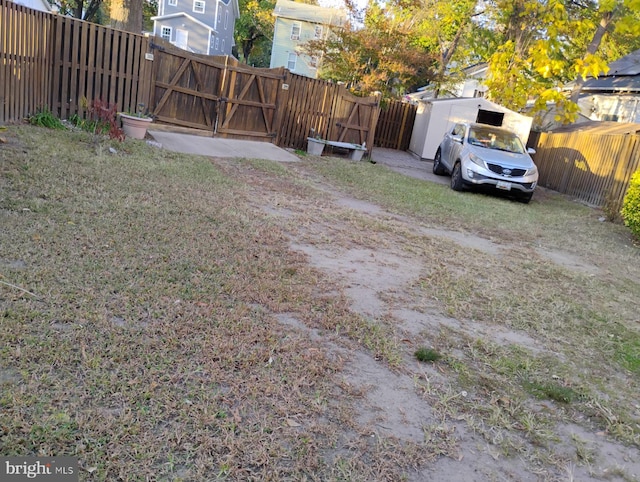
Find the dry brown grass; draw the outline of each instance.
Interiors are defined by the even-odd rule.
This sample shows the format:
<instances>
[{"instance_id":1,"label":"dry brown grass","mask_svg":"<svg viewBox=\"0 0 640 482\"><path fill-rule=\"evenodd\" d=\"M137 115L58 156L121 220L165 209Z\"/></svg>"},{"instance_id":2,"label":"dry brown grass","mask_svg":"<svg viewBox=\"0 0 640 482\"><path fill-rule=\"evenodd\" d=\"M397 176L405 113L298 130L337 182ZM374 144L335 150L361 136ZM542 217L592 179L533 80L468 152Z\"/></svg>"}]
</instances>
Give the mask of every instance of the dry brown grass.
<instances>
[{"instance_id":1,"label":"dry brown grass","mask_svg":"<svg viewBox=\"0 0 640 482\"><path fill-rule=\"evenodd\" d=\"M252 190L215 167L211 161L155 150L134 142L114 145L115 155L83 134L57 133L34 128L10 128L8 145L2 145L0 271L3 282L1 309L2 454L79 456L82 480L207 480L218 477L233 480L336 480L343 471L353 471L360 480L395 479L404 465L384 462L387 453L406 451L403 447L360 446L358 434L344 435L352 423L348 404L334 403L344 397L333 376L340 368L340 360L327 358L326 350L300 332L278 323L275 313L290 313L313 326L333 330L340 319L355 318L337 297L316 295L333 289L292 250L280 226L251 206Z\"/></svg>"},{"instance_id":2,"label":"dry brown grass","mask_svg":"<svg viewBox=\"0 0 640 482\"><path fill-rule=\"evenodd\" d=\"M618 226L593 220L587 209L553 196L527 206L482 196L462 195L404 178L368 164L316 158L295 165L182 156L135 142L115 145L116 155L87 135L12 127L0 152L0 312L1 454L78 455L84 480L396 480L445 454L457 458L461 449L453 426L463 423L504 455L517 456L552 475L575 460L554 456L558 424L572 422L595 427L621 442L638 445L640 415L637 408L640 339L634 302L639 294L638 255ZM407 361L413 353L402 324L391 314L373 319L353 311L343 281L313 267L292 242L329 250L384 250L413 259L421 271L405 288L379 294L388 306L405 306L431 319L446 317L457 322L436 323L420 336L444 355L434 376L416 375L416 390L433 408L437 421L424 421L425 440L419 444L376 435L354 422L366 391L343 382L342 369L350 350L364 350L396 372L412 374ZM483 235L506 249L504 257L461 246L442 237L421 234L419 228L432 225ZM343 193L384 206L386 212L360 212L334 203ZM552 262L545 252L564 253L589 262L575 270ZM492 335L503 330L522 335L524 342L496 341ZM575 441L576 451L585 454L589 448ZM282 315L296 321L293 325L280 322Z\"/></svg>"}]
</instances>

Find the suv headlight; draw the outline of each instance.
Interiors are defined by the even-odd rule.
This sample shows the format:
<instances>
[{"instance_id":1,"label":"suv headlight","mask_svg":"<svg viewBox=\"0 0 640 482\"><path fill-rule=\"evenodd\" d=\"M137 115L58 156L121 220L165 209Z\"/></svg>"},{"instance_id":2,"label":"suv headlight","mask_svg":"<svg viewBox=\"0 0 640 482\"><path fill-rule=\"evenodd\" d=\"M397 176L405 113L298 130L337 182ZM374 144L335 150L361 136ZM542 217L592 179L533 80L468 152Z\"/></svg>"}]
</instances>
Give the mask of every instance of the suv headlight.
<instances>
[{"instance_id":1,"label":"suv headlight","mask_svg":"<svg viewBox=\"0 0 640 482\"><path fill-rule=\"evenodd\" d=\"M525 172L525 176L533 175L538 173L537 167L534 165L533 167L529 169Z\"/></svg>"},{"instance_id":2,"label":"suv headlight","mask_svg":"<svg viewBox=\"0 0 640 482\"><path fill-rule=\"evenodd\" d=\"M484 160L472 153L470 153L469 156L469 160L480 167L485 168L486 168L486 166Z\"/></svg>"}]
</instances>

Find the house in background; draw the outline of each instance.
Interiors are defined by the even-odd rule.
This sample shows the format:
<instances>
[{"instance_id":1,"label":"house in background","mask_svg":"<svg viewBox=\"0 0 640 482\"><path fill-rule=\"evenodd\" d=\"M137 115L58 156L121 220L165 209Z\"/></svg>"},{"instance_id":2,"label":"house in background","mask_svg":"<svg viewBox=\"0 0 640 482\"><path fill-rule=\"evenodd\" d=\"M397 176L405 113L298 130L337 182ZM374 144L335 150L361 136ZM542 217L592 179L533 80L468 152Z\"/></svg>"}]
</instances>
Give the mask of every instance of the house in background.
<instances>
[{"instance_id":1,"label":"house in background","mask_svg":"<svg viewBox=\"0 0 640 482\"><path fill-rule=\"evenodd\" d=\"M601 74L598 78L588 78L582 88L578 103L581 114L591 120L604 121L612 121L626 123L640 123L640 50L637 50L609 64L609 72ZM573 83L566 85L566 90L571 90Z\"/></svg>"},{"instance_id":2,"label":"house in background","mask_svg":"<svg viewBox=\"0 0 640 482\"><path fill-rule=\"evenodd\" d=\"M154 25L153 34L164 39L181 48L190 52L209 55L231 55L234 44L234 34L235 22L239 15L238 0L159 0L158 15L152 18Z\"/></svg>"},{"instance_id":3,"label":"house in background","mask_svg":"<svg viewBox=\"0 0 640 482\"><path fill-rule=\"evenodd\" d=\"M321 59L304 54L299 50L302 45L311 40L325 39L331 34L331 30L341 28L345 25L347 17L343 10L318 6L286 0L278 0L274 9L275 23L270 68L285 67L292 72L312 78L317 78Z\"/></svg>"},{"instance_id":4,"label":"house in background","mask_svg":"<svg viewBox=\"0 0 640 482\"><path fill-rule=\"evenodd\" d=\"M471 98L486 97L487 87L483 83L488 71L488 63L479 63L466 68L462 70L464 80L446 87L441 87L438 98ZM411 102L415 102L419 100L433 99L435 95L435 91L430 84L421 88L416 92L405 95L405 100Z\"/></svg>"}]
</instances>

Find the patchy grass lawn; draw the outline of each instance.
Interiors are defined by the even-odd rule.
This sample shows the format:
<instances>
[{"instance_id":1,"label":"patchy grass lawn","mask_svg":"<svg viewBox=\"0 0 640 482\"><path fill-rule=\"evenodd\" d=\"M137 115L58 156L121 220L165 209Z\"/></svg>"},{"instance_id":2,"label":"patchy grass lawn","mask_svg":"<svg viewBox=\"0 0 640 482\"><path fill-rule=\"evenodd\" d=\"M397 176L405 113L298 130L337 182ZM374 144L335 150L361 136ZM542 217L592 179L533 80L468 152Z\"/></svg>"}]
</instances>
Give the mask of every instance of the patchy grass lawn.
<instances>
[{"instance_id":1,"label":"patchy grass lawn","mask_svg":"<svg viewBox=\"0 0 640 482\"><path fill-rule=\"evenodd\" d=\"M420 443L376 437L356 420L363 389L344 382L345 352L364 351L396 373L410 373L416 347L434 347L442 358L434 363L439 379L414 374L415 390L443 421L461 421L508 457L521 456L532 467L545 467L551 481L566 461L553 458L560 424L578 424L631 447L640 445L640 339L637 301L640 297L639 253L622 226L599 222L597 212L542 192L527 206L481 195L454 193L447 188L407 178L375 165L328 158L307 158L291 167L264 161L220 161L168 152L134 141L111 144L83 133L56 132L30 127L10 127L0 148L0 449L2 455L68 455L80 458L82 480L400 480L444 455L454 454L456 444L442 424L425 425L425 439ZM354 310L343 286L291 246L292 240L315 247L391 249L418 260L419 272L403 289L380 295L388 305L403 306L427 317L445 317L458 322L433 325L408 346L403 326L392 314L371 317ZM326 192L338 192L379 205L394 215L381 218L331 206ZM434 235L434 228L485 238L503 249L498 256ZM587 464L592 457L589 444L575 438L573 462ZM492 330L522 334L520 342L496 342ZM307 328L293 330L286 317ZM620 478L636 480L621 468ZM475 334L462 325L485 329Z\"/></svg>"}]
</instances>

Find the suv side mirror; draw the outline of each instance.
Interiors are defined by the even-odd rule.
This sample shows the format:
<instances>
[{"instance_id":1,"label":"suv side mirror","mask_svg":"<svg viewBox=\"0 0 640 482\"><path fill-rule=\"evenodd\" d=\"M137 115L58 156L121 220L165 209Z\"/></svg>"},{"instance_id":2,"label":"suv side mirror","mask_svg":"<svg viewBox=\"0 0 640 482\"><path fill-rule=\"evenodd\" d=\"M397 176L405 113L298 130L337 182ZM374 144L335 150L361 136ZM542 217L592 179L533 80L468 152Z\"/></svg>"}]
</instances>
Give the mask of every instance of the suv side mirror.
<instances>
[{"instance_id":1,"label":"suv side mirror","mask_svg":"<svg viewBox=\"0 0 640 482\"><path fill-rule=\"evenodd\" d=\"M463 137L458 135L452 135L452 140L461 144L463 143Z\"/></svg>"},{"instance_id":2,"label":"suv side mirror","mask_svg":"<svg viewBox=\"0 0 640 482\"><path fill-rule=\"evenodd\" d=\"M536 154L536 150L530 147L528 148L527 149L527 153L531 155L532 155Z\"/></svg>"}]
</instances>

